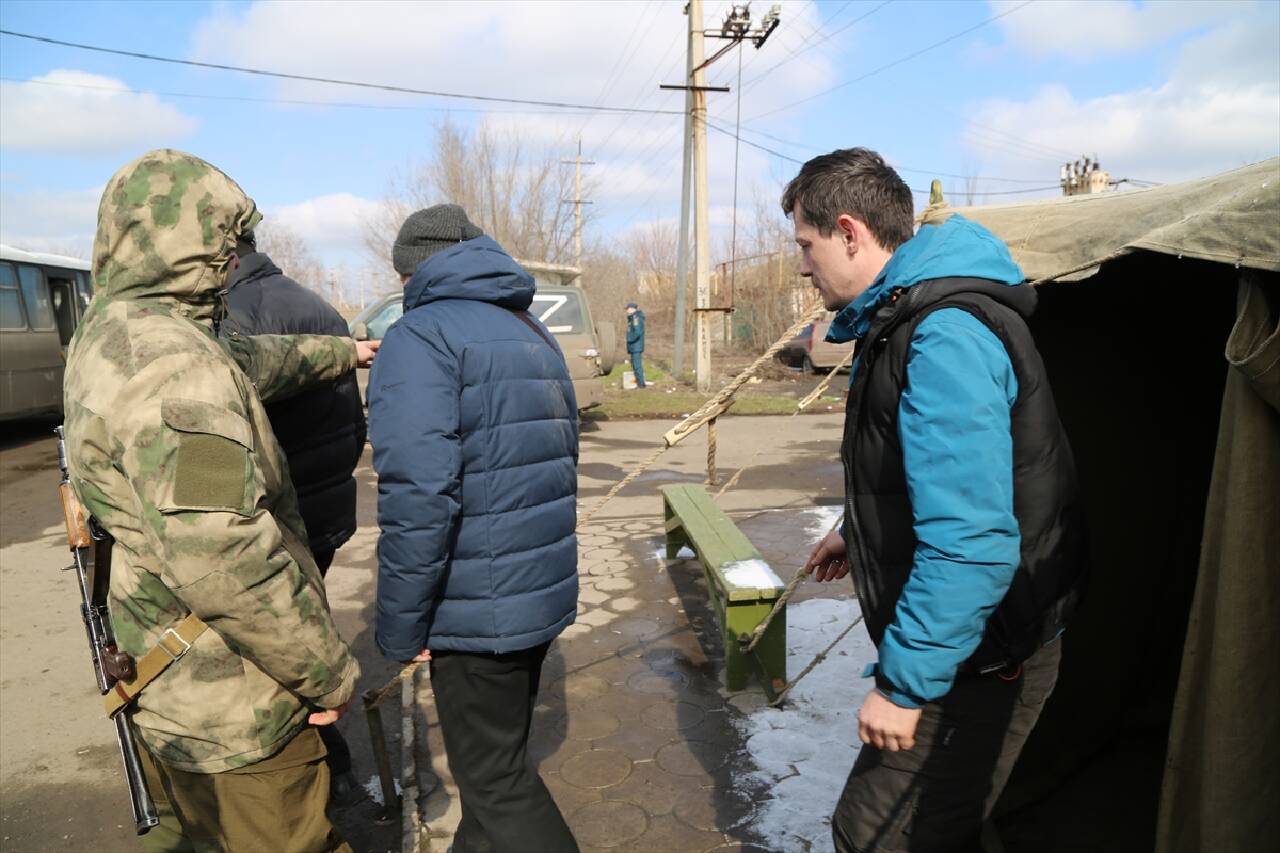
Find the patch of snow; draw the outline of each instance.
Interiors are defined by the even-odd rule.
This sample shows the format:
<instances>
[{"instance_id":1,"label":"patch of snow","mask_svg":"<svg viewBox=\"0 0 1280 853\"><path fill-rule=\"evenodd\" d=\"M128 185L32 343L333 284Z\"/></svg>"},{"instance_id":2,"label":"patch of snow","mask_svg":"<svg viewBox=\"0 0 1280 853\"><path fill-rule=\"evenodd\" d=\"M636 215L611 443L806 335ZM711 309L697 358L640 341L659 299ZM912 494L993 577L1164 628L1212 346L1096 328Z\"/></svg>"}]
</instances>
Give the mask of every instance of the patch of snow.
<instances>
[{"instance_id":1,"label":"patch of snow","mask_svg":"<svg viewBox=\"0 0 1280 853\"><path fill-rule=\"evenodd\" d=\"M363 786L366 791L373 802L380 806L385 805L380 779L377 775L373 775L369 779ZM402 786L397 778L394 782L396 795L400 796L402 792Z\"/></svg>"},{"instance_id":2,"label":"patch of snow","mask_svg":"<svg viewBox=\"0 0 1280 853\"><path fill-rule=\"evenodd\" d=\"M685 560L692 559L696 559L696 554L692 549L687 546L682 546L678 552L675 559L680 559ZM656 549L653 553L654 560L664 567L668 561L666 555L665 545Z\"/></svg>"},{"instance_id":3,"label":"patch of snow","mask_svg":"<svg viewBox=\"0 0 1280 853\"><path fill-rule=\"evenodd\" d=\"M760 559L749 559L726 564L722 567L722 574L727 582L736 586L760 589L780 589L786 586L771 568L768 563Z\"/></svg>"},{"instance_id":4,"label":"patch of snow","mask_svg":"<svg viewBox=\"0 0 1280 853\"><path fill-rule=\"evenodd\" d=\"M842 505L823 505L804 510L802 514L806 519L805 532L816 541L820 539L833 529L836 524L843 517L844 509Z\"/></svg>"},{"instance_id":5,"label":"patch of snow","mask_svg":"<svg viewBox=\"0 0 1280 853\"><path fill-rule=\"evenodd\" d=\"M746 774L749 785L770 794L756 806L751 822L767 849L831 850L830 817L860 747L857 735L857 711L874 682L861 676L866 664L878 658L864 626L855 627L789 694L783 708L760 707L745 714L732 714L733 722L744 738L750 768ZM861 613L856 598L842 599L813 599L788 605L788 674L794 678Z\"/></svg>"}]
</instances>

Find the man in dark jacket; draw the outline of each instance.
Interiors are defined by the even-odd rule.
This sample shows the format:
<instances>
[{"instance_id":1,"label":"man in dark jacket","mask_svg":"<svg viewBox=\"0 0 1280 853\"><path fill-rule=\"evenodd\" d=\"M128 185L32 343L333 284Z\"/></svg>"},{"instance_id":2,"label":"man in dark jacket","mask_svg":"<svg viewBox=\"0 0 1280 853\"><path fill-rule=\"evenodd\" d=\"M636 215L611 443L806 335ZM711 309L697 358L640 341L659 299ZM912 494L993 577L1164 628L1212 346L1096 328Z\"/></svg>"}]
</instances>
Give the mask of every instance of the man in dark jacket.
<instances>
[{"instance_id":1,"label":"man in dark jacket","mask_svg":"<svg viewBox=\"0 0 1280 853\"><path fill-rule=\"evenodd\" d=\"M369 385L371 437L379 480L379 571L376 639L385 656L397 660L430 660L434 694L451 768L459 788L463 812L453 850L577 850L570 830L526 754L541 666L551 641L575 619L577 599L576 488L578 429L574 391L561 351L543 325L527 311L535 291L532 277L453 205L439 205L411 214L400 229L393 248L393 263L405 282L404 316L386 332Z\"/></svg>"},{"instance_id":2,"label":"man in dark jacket","mask_svg":"<svg viewBox=\"0 0 1280 853\"><path fill-rule=\"evenodd\" d=\"M912 192L877 153L851 148L812 159L786 188L782 208L793 217L803 276L810 277L828 310L836 311L828 341L862 340L853 369L842 446L846 495L844 520L817 546L806 567L821 581L844 577L851 567L868 631L878 651L874 685L859 713L861 749L831 821L837 851L946 851L976 849L978 835L1056 681L1062 633L1082 591L1086 562L1084 529L1071 450L1059 419L1042 362L1026 323L1037 297L998 238L959 215L913 234Z\"/></svg>"},{"instance_id":3,"label":"man in dark jacket","mask_svg":"<svg viewBox=\"0 0 1280 853\"><path fill-rule=\"evenodd\" d=\"M645 346L645 315L633 301L626 306L627 319L627 331L626 344L638 388L646 387L643 369L643 354Z\"/></svg>"},{"instance_id":4,"label":"man in dark jacket","mask_svg":"<svg viewBox=\"0 0 1280 853\"><path fill-rule=\"evenodd\" d=\"M353 474L366 442L366 419L354 371L337 380L265 407L274 433L285 455L312 553L322 576L328 571L337 549L356 532L356 483ZM221 325L221 334L236 332L242 335L315 334L350 336L347 324L336 310L320 296L283 274L266 254L258 251L253 233L242 234L235 249L241 263L229 280L228 315ZM333 800L342 806L363 795L353 775L349 749L336 725L319 728L328 752Z\"/></svg>"}]
</instances>

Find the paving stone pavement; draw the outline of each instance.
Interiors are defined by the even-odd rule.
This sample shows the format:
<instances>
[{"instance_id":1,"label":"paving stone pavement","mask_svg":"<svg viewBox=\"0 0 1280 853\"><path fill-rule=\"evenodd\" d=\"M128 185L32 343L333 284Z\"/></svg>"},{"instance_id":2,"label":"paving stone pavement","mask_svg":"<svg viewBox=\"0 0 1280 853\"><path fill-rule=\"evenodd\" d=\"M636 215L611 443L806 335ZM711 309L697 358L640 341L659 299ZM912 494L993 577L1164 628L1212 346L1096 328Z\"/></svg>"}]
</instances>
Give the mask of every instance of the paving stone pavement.
<instances>
[{"instance_id":1,"label":"paving stone pavement","mask_svg":"<svg viewBox=\"0 0 1280 853\"><path fill-rule=\"evenodd\" d=\"M761 707L764 699L757 686L733 696L721 687L723 654L700 565L691 559L666 563L660 558L661 524L655 519L596 522L580 531L580 593L578 619L553 645L546 661L531 736L531 755L585 853L596 851L764 851L751 824L753 800L769 793L751 790L743 780L750 764L741 735L731 719ZM424 752L418 762L439 777L428 781L423 810L431 851L445 851L460 816L457 795L450 779L428 685L423 687L418 700L425 713ZM786 578L802 563L814 541L811 528L826 521L824 513L810 509L798 525L797 511L761 512L738 522ZM807 583L800 597L835 594Z\"/></svg>"},{"instance_id":2,"label":"paving stone pavement","mask_svg":"<svg viewBox=\"0 0 1280 853\"><path fill-rule=\"evenodd\" d=\"M696 482L704 478L705 444L691 440L664 455L662 465L616 497L590 524L579 529L579 608L577 620L552 646L545 663L530 743L532 757L585 853L596 851L684 852L772 850L752 817L772 792L761 787L745 741L743 721L765 704L758 686L734 695L722 688L723 653L700 564L692 560L664 562L659 486L667 482ZM792 576L839 511L840 473L838 459L839 416L806 418L802 429L786 418L727 418L720 433L723 477L750 460L762 441L770 449L720 503L784 580ZM427 678L417 694L420 708L418 765L424 772L420 802L427 851L447 851L461 811L452 785ZM579 497L585 510L623 473L649 453L659 431L652 422L618 422L584 434ZM847 580L841 587L803 584L794 600L850 595Z\"/></svg>"}]
</instances>

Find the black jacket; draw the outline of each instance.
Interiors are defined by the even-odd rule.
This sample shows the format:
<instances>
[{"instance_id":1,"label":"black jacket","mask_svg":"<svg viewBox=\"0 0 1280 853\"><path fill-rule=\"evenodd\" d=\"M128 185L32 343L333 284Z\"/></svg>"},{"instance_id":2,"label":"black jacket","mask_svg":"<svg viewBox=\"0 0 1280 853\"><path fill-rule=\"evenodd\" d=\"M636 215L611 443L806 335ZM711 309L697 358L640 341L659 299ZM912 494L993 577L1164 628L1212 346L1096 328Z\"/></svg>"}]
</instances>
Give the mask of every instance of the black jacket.
<instances>
[{"instance_id":1,"label":"black jacket","mask_svg":"<svg viewBox=\"0 0 1280 853\"><path fill-rule=\"evenodd\" d=\"M1021 559L1008 592L987 623L984 639L962 669L980 671L1020 662L1064 629L1083 592L1087 567L1086 534L1072 451L1059 419L1045 369L1025 321L1034 309L1037 297L1031 286L1010 286L974 278L945 278L918 284L878 310L865 337L849 393L842 454L846 475L846 535L869 633L877 646L894 615L895 607L910 572L917 543L898 427L899 404L906 379L907 352L915 328L929 313L944 308L960 308L977 318L1000 340L1009 355L1017 379L1018 397L1010 415L1013 443L1014 509L1021 535Z\"/></svg>"},{"instance_id":2,"label":"black jacket","mask_svg":"<svg viewBox=\"0 0 1280 853\"><path fill-rule=\"evenodd\" d=\"M284 451L313 553L336 549L354 534L356 527L356 484L353 474L366 442L366 419L354 371L335 381L265 407L276 436ZM222 325L222 334L234 331L244 335L269 334L320 334L349 336L348 325L326 300L284 275L265 253L257 252L242 256L240 267L231 279L228 297L229 316Z\"/></svg>"}]
</instances>

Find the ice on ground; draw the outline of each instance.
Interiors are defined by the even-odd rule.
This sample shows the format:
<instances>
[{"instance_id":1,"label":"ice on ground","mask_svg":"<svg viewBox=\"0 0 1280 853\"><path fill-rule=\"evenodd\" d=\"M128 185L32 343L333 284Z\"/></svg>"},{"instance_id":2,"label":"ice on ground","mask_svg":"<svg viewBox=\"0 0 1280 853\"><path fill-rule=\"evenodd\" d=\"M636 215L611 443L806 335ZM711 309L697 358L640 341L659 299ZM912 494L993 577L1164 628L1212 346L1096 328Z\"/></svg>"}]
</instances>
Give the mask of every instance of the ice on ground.
<instances>
[{"instance_id":1,"label":"ice on ground","mask_svg":"<svg viewBox=\"0 0 1280 853\"><path fill-rule=\"evenodd\" d=\"M748 559L725 564L721 571L726 582L736 586L760 589L782 589L785 585L771 568L768 563L760 559Z\"/></svg>"},{"instance_id":2,"label":"ice on ground","mask_svg":"<svg viewBox=\"0 0 1280 853\"><path fill-rule=\"evenodd\" d=\"M807 523L805 529L807 534L818 540L825 536L843 516L844 510L843 505L823 505L806 510L802 513Z\"/></svg>"},{"instance_id":3,"label":"ice on ground","mask_svg":"<svg viewBox=\"0 0 1280 853\"><path fill-rule=\"evenodd\" d=\"M762 707L732 718L746 743L747 784L763 793L751 822L767 849L831 850L830 817L860 746L857 736L857 712L873 681L861 677L866 664L876 660L876 651L862 625L852 629L789 694L783 708ZM787 610L788 634L787 674L793 678L861 614L857 600L853 599L814 599L790 604Z\"/></svg>"},{"instance_id":4,"label":"ice on ground","mask_svg":"<svg viewBox=\"0 0 1280 853\"><path fill-rule=\"evenodd\" d=\"M385 805L380 779L377 775L373 775L364 783L363 787L373 802L380 806ZM398 798L402 793L402 786L397 778L394 782L395 791Z\"/></svg>"},{"instance_id":5,"label":"ice on ground","mask_svg":"<svg viewBox=\"0 0 1280 853\"><path fill-rule=\"evenodd\" d=\"M675 559L683 559L681 560L695 559L697 555L692 549L687 546L682 546L678 552ZM668 560L666 556L666 551L665 546L656 549L653 553L653 557L656 562L665 567Z\"/></svg>"}]
</instances>

